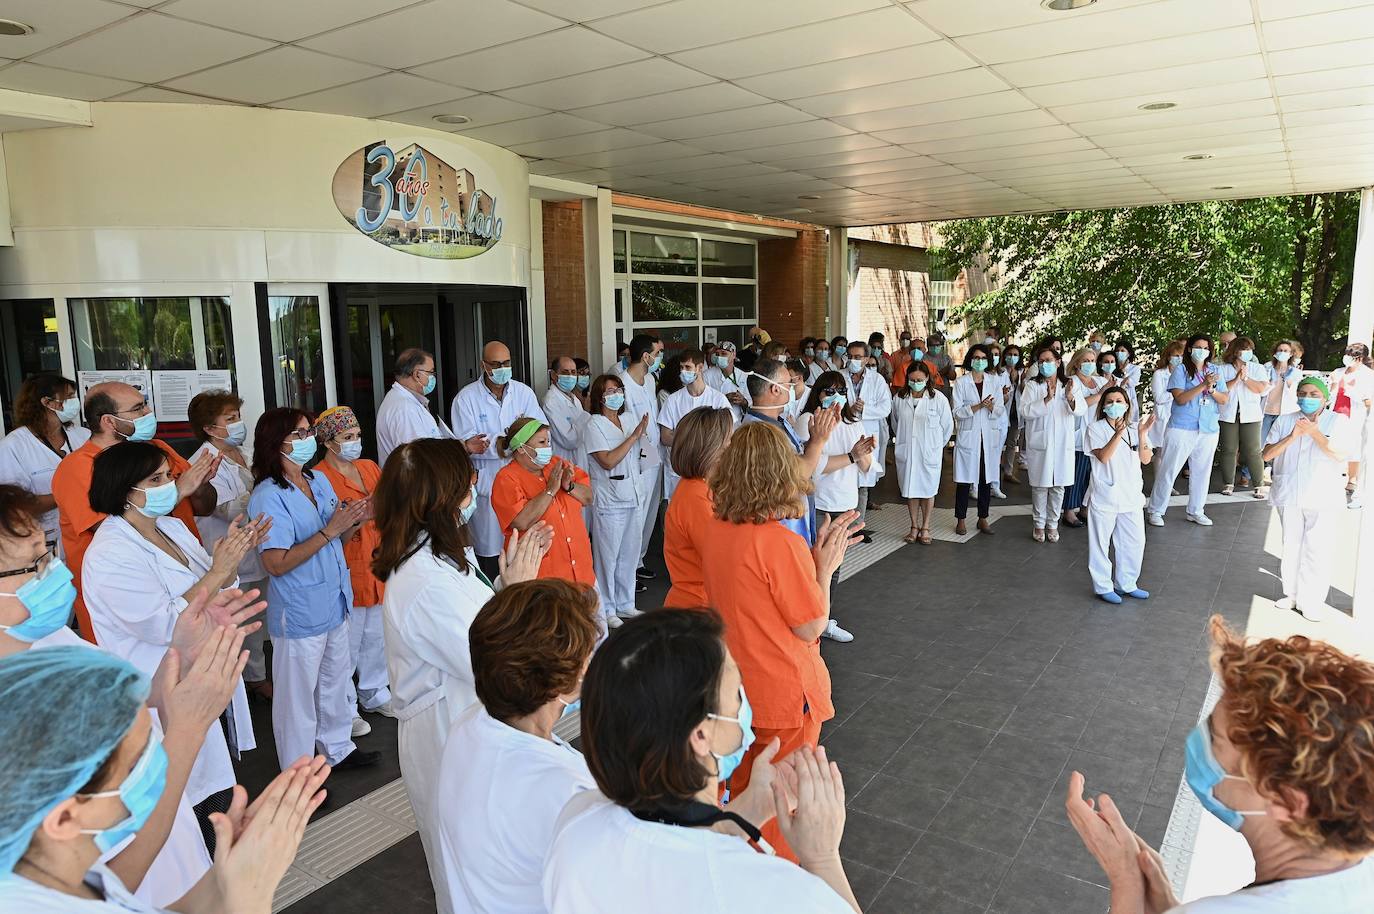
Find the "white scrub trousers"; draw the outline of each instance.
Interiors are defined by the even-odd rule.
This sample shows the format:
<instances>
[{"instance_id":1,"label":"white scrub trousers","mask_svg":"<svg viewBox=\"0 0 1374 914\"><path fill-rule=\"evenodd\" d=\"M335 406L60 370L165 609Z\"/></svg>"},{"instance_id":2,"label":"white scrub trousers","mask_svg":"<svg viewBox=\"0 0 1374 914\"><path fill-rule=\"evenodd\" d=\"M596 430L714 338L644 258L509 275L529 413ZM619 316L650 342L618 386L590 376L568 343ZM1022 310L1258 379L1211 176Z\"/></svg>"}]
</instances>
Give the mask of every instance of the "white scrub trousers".
<instances>
[{"instance_id":1,"label":"white scrub trousers","mask_svg":"<svg viewBox=\"0 0 1374 914\"><path fill-rule=\"evenodd\" d=\"M351 674L348 683L349 702L351 706L361 705L364 710L373 710L389 701L390 695L384 648L382 609L381 604L369 607L353 607L348 614L350 661L357 676L356 691Z\"/></svg>"},{"instance_id":2,"label":"white scrub trousers","mask_svg":"<svg viewBox=\"0 0 1374 914\"><path fill-rule=\"evenodd\" d=\"M1281 577L1284 595L1294 601L1296 606L1304 610L1315 610L1326 604L1331 576L1331 561L1335 536L1335 518L1332 511L1311 510L1298 507L1279 508L1282 531Z\"/></svg>"},{"instance_id":3,"label":"white scrub trousers","mask_svg":"<svg viewBox=\"0 0 1374 914\"><path fill-rule=\"evenodd\" d=\"M1184 430L1170 427L1166 433L1163 459L1155 458L1158 468L1148 506L1150 513L1163 516L1167 509L1175 480L1186 462L1190 470L1187 510L1188 515L1203 515L1210 482L1213 458L1217 448L1219 433L1204 433L1198 430Z\"/></svg>"},{"instance_id":4,"label":"white scrub trousers","mask_svg":"<svg viewBox=\"0 0 1374 914\"><path fill-rule=\"evenodd\" d=\"M1113 565L1109 553L1109 546L1115 550L1115 589L1128 593L1137 589L1145 545L1145 526L1142 511L1138 509L1124 512L1095 510L1090 505L1087 518L1089 543L1088 566L1095 593L1101 595L1113 591Z\"/></svg>"},{"instance_id":5,"label":"white scrub trousers","mask_svg":"<svg viewBox=\"0 0 1374 914\"><path fill-rule=\"evenodd\" d=\"M662 497L662 474L657 467L653 467L652 471L640 473L636 478L636 487L642 518L642 533L637 560L637 566L642 566L650 544L659 516ZM630 546L633 550L633 540Z\"/></svg>"},{"instance_id":6,"label":"white scrub trousers","mask_svg":"<svg viewBox=\"0 0 1374 914\"><path fill-rule=\"evenodd\" d=\"M352 665L349 654L349 629L344 622L326 633L303 638L273 638L273 671L274 689L272 706L273 730L280 769L284 770L302 756L324 755L330 765L336 765L356 748L350 736L355 711L348 698Z\"/></svg>"},{"instance_id":7,"label":"white scrub trousers","mask_svg":"<svg viewBox=\"0 0 1374 914\"><path fill-rule=\"evenodd\" d=\"M598 507L593 511L592 542L595 572L601 595L603 612L606 616L635 609L636 570L639 558L635 549L641 534L640 511L634 506L608 508Z\"/></svg>"},{"instance_id":8,"label":"white scrub trousers","mask_svg":"<svg viewBox=\"0 0 1374 914\"><path fill-rule=\"evenodd\" d=\"M1057 529L1062 515L1062 509L1066 488L1062 486L1044 487L1032 486L1032 495L1033 521L1035 529Z\"/></svg>"},{"instance_id":9,"label":"white scrub trousers","mask_svg":"<svg viewBox=\"0 0 1374 914\"><path fill-rule=\"evenodd\" d=\"M245 666L242 677L245 682L261 682L267 678L267 672L264 646L267 640L267 629L264 611L249 621L258 621L262 623L258 630L245 638L243 648L249 651L249 658ZM260 590L259 600L266 600L268 591L268 583L266 579L240 582L239 589L245 592L252 589Z\"/></svg>"}]
</instances>

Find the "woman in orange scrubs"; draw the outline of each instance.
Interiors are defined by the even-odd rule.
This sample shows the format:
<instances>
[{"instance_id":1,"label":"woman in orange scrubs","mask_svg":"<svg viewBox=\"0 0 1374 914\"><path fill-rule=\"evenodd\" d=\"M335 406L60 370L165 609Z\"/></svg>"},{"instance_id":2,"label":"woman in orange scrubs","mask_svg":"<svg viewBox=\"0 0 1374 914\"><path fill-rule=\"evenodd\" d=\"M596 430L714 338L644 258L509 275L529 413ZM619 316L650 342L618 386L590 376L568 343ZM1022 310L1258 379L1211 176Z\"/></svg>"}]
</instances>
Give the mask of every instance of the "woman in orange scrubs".
<instances>
[{"instance_id":1,"label":"woman in orange scrubs","mask_svg":"<svg viewBox=\"0 0 1374 914\"><path fill-rule=\"evenodd\" d=\"M707 606L701 556L698 541L706 532L713 518L712 496L706 479L729 441L733 428L733 417L730 410L699 406L683 417L675 430L672 467L680 478L665 513L663 555L672 585L663 604L670 608L694 608Z\"/></svg>"},{"instance_id":2,"label":"woman in orange scrubs","mask_svg":"<svg viewBox=\"0 0 1374 914\"><path fill-rule=\"evenodd\" d=\"M513 530L524 532L542 520L553 529L553 541L540 566L539 578L558 578L595 586L594 565L583 510L593 500L590 479L585 470L553 455L548 426L533 418L522 417L515 420L496 443L502 454L514 458L496 474L492 489L491 504L505 537L509 538Z\"/></svg>"},{"instance_id":3,"label":"woman in orange scrubs","mask_svg":"<svg viewBox=\"0 0 1374 914\"><path fill-rule=\"evenodd\" d=\"M798 455L780 428L769 423L750 423L737 429L708 478L714 501L714 517L698 540L708 604L718 610L726 624L726 642L739 667L752 709L755 741L727 783L731 796L739 796L749 784L753 759L777 738L779 760L803 745L816 747L822 723L834 716L829 672L820 654L819 638L829 623L831 578L843 559L858 512L850 511L821 525L815 548L779 521L805 512L812 483ZM773 821L762 830L779 854L796 860Z\"/></svg>"}]
</instances>

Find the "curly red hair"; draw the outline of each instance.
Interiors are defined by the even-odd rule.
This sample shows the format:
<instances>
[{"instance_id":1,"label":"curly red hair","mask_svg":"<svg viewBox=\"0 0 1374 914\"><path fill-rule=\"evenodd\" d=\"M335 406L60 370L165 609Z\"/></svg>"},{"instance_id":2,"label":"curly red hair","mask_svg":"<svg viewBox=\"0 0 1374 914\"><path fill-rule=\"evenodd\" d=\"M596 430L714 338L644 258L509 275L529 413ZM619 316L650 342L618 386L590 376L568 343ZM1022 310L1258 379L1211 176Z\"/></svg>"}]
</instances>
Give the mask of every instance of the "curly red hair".
<instances>
[{"instance_id":1,"label":"curly red hair","mask_svg":"<svg viewBox=\"0 0 1374 914\"><path fill-rule=\"evenodd\" d=\"M1263 795L1282 800L1286 791L1299 793L1307 799L1306 812L1283 825L1285 833L1319 848L1358 858L1374 852L1374 665L1346 654L1328 644L1300 636L1246 643L1217 616L1211 620L1212 664L1223 686L1222 699L1230 721L1226 736L1241 754L1243 774Z\"/></svg>"}]
</instances>

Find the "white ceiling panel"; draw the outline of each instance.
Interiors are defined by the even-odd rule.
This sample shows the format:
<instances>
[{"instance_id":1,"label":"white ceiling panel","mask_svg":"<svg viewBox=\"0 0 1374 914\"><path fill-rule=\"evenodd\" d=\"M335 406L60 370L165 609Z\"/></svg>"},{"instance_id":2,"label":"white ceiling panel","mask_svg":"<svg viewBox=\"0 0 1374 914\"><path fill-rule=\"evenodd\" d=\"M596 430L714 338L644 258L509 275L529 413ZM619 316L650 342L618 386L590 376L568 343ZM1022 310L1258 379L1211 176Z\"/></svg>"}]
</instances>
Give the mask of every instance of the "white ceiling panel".
<instances>
[{"instance_id":1,"label":"white ceiling panel","mask_svg":"<svg viewBox=\"0 0 1374 914\"><path fill-rule=\"evenodd\" d=\"M572 21L585 22L642 8L661 4L665 0L521 0L525 5Z\"/></svg>"},{"instance_id":2,"label":"white ceiling panel","mask_svg":"<svg viewBox=\"0 0 1374 914\"><path fill-rule=\"evenodd\" d=\"M993 180L1011 180L1019 178L1042 176L1072 174L1083 174L1094 171L1113 171L1122 168L1121 164L1111 159L1088 161L1056 161L1049 164L1040 164L1029 166L1013 161L1001 163L986 163L978 169L978 174Z\"/></svg>"},{"instance_id":3,"label":"white ceiling panel","mask_svg":"<svg viewBox=\"0 0 1374 914\"><path fill-rule=\"evenodd\" d=\"M618 126L633 126L720 112L765 104L769 99L725 82L715 82L699 86L605 104L571 109L576 115Z\"/></svg>"},{"instance_id":4,"label":"white ceiling panel","mask_svg":"<svg viewBox=\"0 0 1374 914\"><path fill-rule=\"evenodd\" d=\"M1290 75L1332 69L1367 65L1374 57L1374 39L1365 38L1283 51L1270 51L1267 57L1270 68L1276 76Z\"/></svg>"},{"instance_id":5,"label":"white ceiling panel","mask_svg":"<svg viewBox=\"0 0 1374 914\"><path fill-rule=\"evenodd\" d=\"M1092 142L1084 138L1079 137L1039 143L1006 146L995 149L982 149L945 153L936 156L942 161L952 164L974 166L978 163L1001 160L1009 160L1018 161L1039 156L1072 152L1096 148Z\"/></svg>"},{"instance_id":6,"label":"white ceiling panel","mask_svg":"<svg viewBox=\"0 0 1374 914\"><path fill-rule=\"evenodd\" d=\"M104 99L139 88L138 83L57 69L24 62L19 62L0 70L0 88L91 101Z\"/></svg>"},{"instance_id":7,"label":"white ceiling panel","mask_svg":"<svg viewBox=\"0 0 1374 914\"><path fill-rule=\"evenodd\" d=\"M234 104L234 103L216 99L207 98L160 88L155 86L147 86L113 97L111 101L147 103L190 104Z\"/></svg>"},{"instance_id":8,"label":"white ceiling panel","mask_svg":"<svg viewBox=\"0 0 1374 914\"><path fill-rule=\"evenodd\" d=\"M1374 65L1345 68L1274 77L1274 86L1280 97L1284 96L1312 92L1363 87L1374 85Z\"/></svg>"},{"instance_id":9,"label":"white ceiling panel","mask_svg":"<svg viewBox=\"0 0 1374 914\"><path fill-rule=\"evenodd\" d=\"M645 58L647 53L581 26L574 26L412 68L412 72L427 78L484 91L492 91L565 77Z\"/></svg>"},{"instance_id":10,"label":"white ceiling panel","mask_svg":"<svg viewBox=\"0 0 1374 914\"><path fill-rule=\"evenodd\" d=\"M605 130L607 126L562 113L552 113L547 115L512 121L483 128L464 130L466 134L495 145L511 147L533 142L596 132Z\"/></svg>"},{"instance_id":11,"label":"white ceiling panel","mask_svg":"<svg viewBox=\"0 0 1374 914\"><path fill-rule=\"evenodd\" d=\"M977 65L973 59L952 44L940 42L864 55L860 57L789 69L738 80L739 85L772 98L785 100L922 77L971 68Z\"/></svg>"},{"instance_id":12,"label":"white ceiling panel","mask_svg":"<svg viewBox=\"0 0 1374 914\"><path fill-rule=\"evenodd\" d=\"M372 65L346 60L291 46L280 46L264 53L165 82L167 88L252 104L261 104L305 94L379 75L385 71ZM450 90L455 98L466 93L461 90Z\"/></svg>"},{"instance_id":13,"label":"white ceiling panel","mask_svg":"<svg viewBox=\"0 0 1374 914\"><path fill-rule=\"evenodd\" d=\"M1156 0L1115 0L1110 5L1103 3L1066 13L1046 10L1037 3L1009 3L1004 0L914 0L907 4L908 8L930 26L949 36L961 36L985 32L993 28L1009 28L1047 23L1061 23L1099 15L1105 12L1151 3Z\"/></svg>"},{"instance_id":14,"label":"white ceiling panel","mask_svg":"<svg viewBox=\"0 0 1374 914\"><path fill-rule=\"evenodd\" d=\"M867 189L911 182L919 184L938 178L944 178L967 173L954 166L937 163L929 167L856 176L832 176L827 179L852 187Z\"/></svg>"},{"instance_id":15,"label":"white ceiling panel","mask_svg":"<svg viewBox=\"0 0 1374 914\"><path fill-rule=\"evenodd\" d=\"M1267 22L1262 26L1266 45L1272 51L1282 51L1290 49L1331 43L1334 38L1346 40L1374 37L1374 8L1366 5L1326 13Z\"/></svg>"},{"instance_id":16,"label":"white ceiling panel","mask_svg":"<svg viewBox=\"0 0 1374 914\"><path fill-rule=\"evenodd\" d=\"M1114 149L1138 145L1204 138L1227 136L1249 138L1258 133L1268 132L1275 136L1279 135L1280 124L1276 115L1258 117L1193 123L1147 130L1140 130L1109 134L1088 134L1090 138L1105 148Z\"/></svg>"},{"instance_id":17,"label":"white ceiling panel","mask_svg":"<svg viewBox=\"0 0 1374 914\"><path fill-rule=\"evenodd\" d=\"M665 54L837 18L888 6L887 0L748 0L747 4L733 0L676 0L663 5L598 20L594 26L598 31L656 53Z\"/></svg>"},{"instance_id":18,"label":"white ceiling panel","mask_svg":"<svg viewBox=\"0 0 1374 914\"><path fill-rule=\"evenodd\" d=\"M499 94L527 103L558 109L572 109L672 91L712 82L710 77L662 58L644 60L508 90Z\"/></svg>"},{"instance_id":19,"label":"white ceiling panel","mask_svg":"<svg viewBox=\"0 0 1374 914\"><path fill-rule=\"evenodd\" d=\"M686 183L709 187L714 181L778 174L784 170L755 163L743 162L734 164L696 168L676 176Z\"/></svg>"},{"instance_id":20,"label":"white ceiling panel","mask_svg":"<svg viewBox=\"0 0 1374 914\"><path fill-rule=\"evenodd\" d=\"M837 117L836 121L857 130L873 132L967 120L1016 112L1035 107L1022 95L1012 90L988 94Z\"/></svg>"},{"instance_id":21,"label":"white ceiling panel","mask_svg":"<svg viewBox=\"0 0 1374 914\"><path fill-rule=\"evenodd\" d=\"M409 74L392 72L376 77L279 102L278 106L292 109L374 117L397 110L431 105L472 94L451 86L423 79Z\"/></svg>"},{"instance_id":22,"label":"white ceiling panel","mask_svg":"<svg viewBox=\"0 0 1374 914\"><path fill-rule=\"evenodd\" d=\"M142 13L34 57L35 63L144 83L156 83L268 49L272 46L270 42L152 13Z\"/></svg>"},{"instance_id":23,"label":"white ceiling panel","mask_svg":"<svg viewBox=\"0 0 1374 914\"><path fill-rule=\"evenodd\" d=\"M621 167L633 170L632 166L665 161L682 161L700 156L701 150L683 144L671 142L649 144L590 151L585 153L575 154L564 153L563 157L567 160L581 163L591 167L607 168L614 170Z\"/></svg>"},{"instance_id":24,"label":"white ceiling panel","mask_svg":"<svg viewBox=\"0 0 1374 914\"><path fill-rule=\"evenodd\" d=\"M1210 85L1164 93L1153 91L1130 97L1048 107L1054 115L1069 124L1107 120L1123 117L1142 117L1140 106L1158 102L1172 103L1178 107L1164 111L1147 112L1143 115L1158 120L1158 116L1198 109L1208 109L1217 105L1272 100L1272 90L1268 79L1257 79L1219 85Z\"/></svg>"},{"instance_id":25,"label":"white ceiling panel","mask_svg":"<svg viewBox=\"0 0 1374 914\"><path fill-rule=\"evenodd\" d=\"M26 35L2 37L4 57L15 59L26 57L136 14L137 10L106 0L5 0L2 9L4 17L24 23L32 27L33 31Z\"/></svg>"},{"instance_id":26,"label":"white ceiling panel","mask_svg":"<svg viewBox=\"0 0 1374 914\"><path fill-rule=\"evenodd\" d=\"M996 65L994 69L1016 85L1028 87L1074 80L1089 80L1142 70L1167 68L1259 53L1258 39L1252 25L1201 33L1184 35L1116 47L1095 49Z\"/></svg>"},{"instance_id":27,"label":"white ceiling panel","mask_svg":"<svg viewBox=\"0 0 1374 914\"><path fill-rule=\"evenodd\" d=\"M1369 130L1368 122L1374 119L1374 110L1366 105L1292 112L1284 116L1285 127L1295 127L1339 123L1345 123L1348 129Z\"/></svg>"},{"instance_id":28,"label":"white ceiling panel","mask_svg":"<svg viewBox=\"0 0 1374 914\"><path fill-rule=\"evenodd\" d=\"M429 0L424 3L399 10L302 41L302 45L317 50L386 67L401 69L528 37L563 27L566 21L506 0Z\"/></svg>"},{"instance_id":29,"label":"white ceiling panel","mask_svg":"<svg viewBox=\"0 0 1374 914\"><path fill-rule=\"evenodd\" d=\"M325 2L286 2L274 0L175 0L158 8L159 12L217 27L282 42L293 41L369 19L415 2L415 0L329 0ZM67 0L59 0L52 5L62 5Z\"/></svg>"},{"instance_id":30,"label":"white ceiling panel","mask_svg":"<svg viewBox=\"0 0 1374 914\"><path fill-rule=\"evenodd\" d=\"M695 139L693 144L712 151L728 152L789 144L810 140L831 138L850 133L846 128L832 122L823 120L813 120L805 122L730 133Z\"/></svg>"},{"instance_id":31,"label":"white ceiling panel","mask_svg":"<svg viewBox=\"0 0 1374 914\"><path fill-rule=\"evenodd\" d=\"M877 138L866 134L852 133L847 135L778 145L768 148L752 148L739 152L740 156L749 160L787 163L792 167L800 167L791 163L807 161L816 156L834 156L834 161L841 161L841 153L880 148L890 150L890 146Z\"/></svg>"},{"instance_id":32,"label":"white ceiling panel","mask_svg":"<svg viewBox=\"0 0 1374 914\"><path fill-rule=\"evenodd\" d=\"M915 99L926 103L1004 91L1008 89L1006 82L985 69L977 68L966 70L875 86L849 90L793 100L789 103L816 116L835 117L909 106Z\"/></svg>"},{"instance_id":33,"label":"white ceiling panel","mask_svg":"<svg viewBox=\"0 0 1374 914\"><path fill-rule=\"evenodd\" d=\"M1095 102L1144 97L1148 100L1173 100L1173 94L1234 83L1266 79L1267 75L1263 57L1257 53L1250 56L1213 60L1161 69L1150 69L1096 77L1088 80L1073 80L1028 87L1024 89L1026 95L1038 104L1048 107L1079 105Z\"/></svg>"},{"instance_id":34,"label":"white ceiling panel","mask_svg":"<svg viewBox=\"0 0 1374 914\"><path fill-rule=\"evenodd\" d=\"M931 155L977 149L997 148L1004 146L1075 138L1080 135L1070 127L1060 124L1053 124L1043 127L1032 127L1024 130L970 135L945 138L939 137L922 142L910 142L903 144L905 148Z\"/></svg>"},{"instance_id":35,"label":"white ceiling panel","mask_svg":"<svg viewBox=\"0 0 1374 914\"><path fill-rule=\"evenodd\" d=\"M1040 108L1004 114L943 122L936 128L926 125L879 132L874 135L893 143L914 144L917 148L913 151L921 151L921 145L937 140L976 136L1056 125L1061 126L1052 115Z\"/></svg>"},{"instance_id":36,"label":"white ceiling panel","mask_svg":"<svg viewBox=\"0 0 1374 914\"><path fill-rule=\"evenodd\" d=\"M1258 155L1281 154L1285 151L1283 143L1279 140L1246 144L1234 143L1230 137L1220 143L1185 147L1172 147L1168 144L1157 144L1125 150L1115 154L1116 160L1127 167L1136 168L1151 164L1192 163L1184 156L1191 155L1211 155L1212 159L1199 160L1201 163L1212 162L1230 157L1234 158Z\"/></svg>"},{"instance_id":37,"label":"white ceiling panel","mask_svg":"<svg viewBox=\"0 0 1374 914\"><path fill-rule=\"evenodd\" d=\"M876 144L870 147L834 151L777 159L781 166L810 173L825 168L866 169L862 171L854 171L849 173L868 173L892 170L902 161L913 161L913 153L899 146L883 144L865 135L854 135ZM922 156L914 156L916 160L929 161Z\"/></svg>"},{"instance_id":38,"label":"white ceiling panel","mask_svg":"<svg viewBox=\"0 0 1374 914\"><path fill-rule=\"evenodd\" d=\"M1213 124L1276 116L1277 112L1272 95L1264 98L1221 105L1192 108L1182 108L1153 112L1135 112L1130 116L1073 123L1074 129L1086 135L1098 137L1148 132L1165 133L1175 128L1201 124Z\"/></svg>"},{"instance_id":39,"label":"white ceiling panel","mask_svg":"<svg viewBox=\"0 0 1374 914\"><path fill-rule=\"evenodd\" d=\"M690 140L696 138L753 129L797 123L814 120L810 115L789 106L776 102L704 115L638 125L637 129L650 134L670 139Z\"/></svg>"},{"instance_id":40,"label":"white ceiling panel","mask_svg":"<svg viewBox=\"0 0 1374 914\"><path fill-rule=\"evenodd\" d=\"M581 153L595 152L649 144L657 142L656 138L622 128L614 128L602 131L518 145L510 147L520 154L540 157L569 158Z\"/></svg>"},{"instance_id":41,"label":"white ceiling panel","mask_svg":"<svg viewBox=\"0 0 1374 914\"><path fill-rule=\"evenodd\" d=\"M1319 110L1364 105L1374 105L1374 83L1359 87L1282 96L1281 103L1285 114L1289 112Z\"/></svg>"},{"instance_id":42,"label":"white ceiling panel","mask_svg":"<svg viewBox=\"0 0 1374 914\"><path fill-rule=\"evenodd\" d=\"M706 153L691 157L656 163L647 163L633 169L636 174L689 183L688 175L719 169L740 168L771 170L766 167L717 153Z\"/></svg>"},{"instance_id":43,"label":"white ceiling panel","mask_svg":"<svg viewBox=\"0 0 1374 914\"><path fill-rule=\"evenodd\" d=\"M672 55L674 60L725 79L737 79L805 65L816 64L935 41L939 36L918 22L901 8L888 7L859 14L695 49ZM913 49L908 53L919 54L919 50Z\"/></svg>"},{"instance_id":44,"label":"white ceiling panel","mask_svg":"<svg viewBox=\"0 0 1374 914\"><path fill-rule=\"evenodd\" d=\"M435 129L467 133L483 127L521 119L527 119L549 113L544 109L519 103L493 95L478 94L427 106L381 115L387 120ZM448 125L435 122L434 117L448 114L460 115L470 118L469 123L462 125ZM590 124L587 131L604 128L602 124Z\"/></svg>"}]
</instances>

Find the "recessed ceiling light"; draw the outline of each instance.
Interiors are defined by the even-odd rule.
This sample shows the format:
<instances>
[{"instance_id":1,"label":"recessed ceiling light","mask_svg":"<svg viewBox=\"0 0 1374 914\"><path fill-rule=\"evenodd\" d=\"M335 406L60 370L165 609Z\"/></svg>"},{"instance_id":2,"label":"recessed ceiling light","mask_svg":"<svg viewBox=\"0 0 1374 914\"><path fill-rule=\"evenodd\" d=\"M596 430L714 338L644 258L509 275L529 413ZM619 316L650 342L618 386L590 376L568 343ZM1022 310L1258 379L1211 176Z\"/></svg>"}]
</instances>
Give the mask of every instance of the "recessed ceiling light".
<instances>
[{"instance_id":1,"label":"recessed ceiling light","mask_svg":"<svg viewBox=\"0 0 1374 914\"><path fill-rule=\"evenodd\" d=\"M463 125L471 122L471 117L458 114L442 114L432 117L435 122L447 125Z\"/></svg>"},{"instance_id":2,"label":"recessed ceiling light","mask_svg":"<svg viewBox=\"0 0 1374 914\"><path fill-rule=\"evenodd\" d=\"M1155 111L1166 110L1177 107L1177 103L1165 101L1146 103L1138 106L1140 110L1147 111Z\"/></svg>"},{"instance_id":3,"label":"recessed ceiling light","mask_svg":"<svg viewBox=\"0 0 1374 914\"><path fill-rule=\"evenodd\" d=\"M1097 2L1097 0L1041 0L1041 6L1048 10L1055 11L1071 11L1089 6Z\"/></svg>"},{"instance_id":4,"label":"recessed ceiling light","mask_svg":"<svg viewBox=\"0 0 1374 914\"><path fill-rule=\"evenodd\" d=\"M1213 158L1213 154L1203 153L1199 153L1195 154L1190 154L1183 157L1183 160L1188 161L1196 161L1207 160Z\"/></svg>"},{"instance_id":5,"label":"recessed ceiling light","mask_svg":"<svg viewBox=\"0 0 1374 914\"><path fill-rule=\"evenodd\" d=\"M815 194L805 194L803 195L799 195L797 199L802 200L814 201L815 200L820 200L822 196Z\"/></svg>"},{"instance_id":6,"label":"recessed ceiling light","mask_svg":"<svg viewBox=\"0 0 1374 914\"><path fill-rule=\"evenodd\" d=\"M1236 189L1233 185L1219 185L1212 188L1213 190L1224 191Z\"/></svg>"},{"instance_id":7,"label":"recessed ceiling light","mask_svg":"<svg viewBox=\"0 0 1374 914\"><path fill-rule=\"evenodd\" d=\"M0 19L0 36L9 37L14 37L32 34L34 30L32 26L18 21L7 19Z\"/></svg>"}]
</instances>

